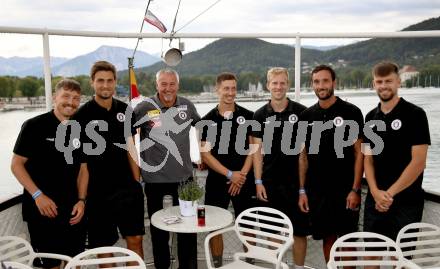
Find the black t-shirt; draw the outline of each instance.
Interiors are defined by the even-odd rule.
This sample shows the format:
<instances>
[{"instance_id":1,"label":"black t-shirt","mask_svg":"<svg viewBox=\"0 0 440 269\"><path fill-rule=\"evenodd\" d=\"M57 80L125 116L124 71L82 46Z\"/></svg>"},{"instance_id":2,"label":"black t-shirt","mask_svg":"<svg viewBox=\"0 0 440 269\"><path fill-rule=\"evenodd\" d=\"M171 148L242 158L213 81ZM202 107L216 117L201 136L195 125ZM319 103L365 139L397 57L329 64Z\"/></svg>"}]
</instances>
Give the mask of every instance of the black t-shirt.
<instances>
[{"instance_id":1,"label":"black t-shirt","mask_svg":"<svg viewBox=\"0 0 440 269\"><path fill-rule=\"evenodd\" d=\"M252 137L262 138L262 146L264 151L263 164L263 170L262 179L265 184L274 182L288 184L292 184L298 185L298 160L299 154L286 154L286 147L282 150L283 142L289 142L291 150L295 147L299 116L306 107L298 103L288 99L288 104L285 110L281 112L275 112L269 102L254 113L254 118L261 126L261 131L252 131ZM291 136L289 140L283 141L283 131L286 126L286 132L285 137L289 137L287 135L288 131ZM273 131L273 135L269 134Z\"/></svg>"},{"instance_id":2,"label":"black t-shirt","mask_svg":"<svg viewBox=\"0 0 440 269\"><path fill-rule=\"evenodd\" d=\"M110 110L100 106L94 99L84 104L73 117L82 125L82 130L81 135L89 172L89 181L88 196L93 198L96 195L100 196L110 194L122 187L131 186L135 183L129 163L127 150L118 146L117 144L126 145L126 137L132 136L136 134L136 130L133 128L134 116L132 116L132 109L125 103L113 98L112 105ZM85 134L86 126L93 128L96 133L95 137ZM91 154L87 152L87 143L92 144L92 149L97 151L99 154L95 153ZM109 128L100 130L98 126L101 122L105 122ZM103 147L103 149L96 150Z\"/></svg>"},{"instance_id":3,"label":"black t-shirt","mask_svg":"<svg viewBox=\"0 0 440 269\"><path fill-rule=\"evenodd\" d=\"M207 125L204 125L202 130L201 141L209 141L212 147L210 152L219 162L231 171L240 171L247 157L247 154L237 152L236 147L240 147L240 150L249 150L249 139L251 128L252 127L245 123L253 119L253 112L250 111L236 104L235 106L235 110L232 114L232 117L225 119L219 112L217 106L213 109L201 119L201 122L208 121L213 121ZM227 179L224 175L218 173L210 168L208 168L209 173L207 180L211 178L222 178L226 183ZM216 131L214 137L208 137L208 129L210 129L215 127ZM237 141L237 132L240 132L239 137L240 141ZM251 172L248 175L253 184L253 177L249 176ZM218 148L221 144L221 149Z\"/></svg>"},{"instance_id":4,"label":"black t-shirt","mask_svg":"<svg viewBox=\"0 0 440 269\"><path fill-rule=\"evenodd\" d=\"M72 156L71 163L66 159L64 153L56 148L57 134L58 125L61 123L51 111L28 120L23 124L15 145L13 152L20 156L28 158L25 164L25 167L31 178L36 185L41 191L55 202L59 214L65 214L70 215L73 206L78 200L77 181L81 160L79 137L76 139L70 136L70 126L67 130L64 138L61 137L59 141L64 141L65 147L69 147L69 140L72 147L74 143L76 149L72 151ZM40 214L30 194L24 190L23 211L23 217L25 221L36 214Z\"/></svg>"},{"instance_id":5,"label":"black t-shirt","mask_svg":"<svg viewBox=\"0 0 440 269\"><path fill-rule=\"evenodd\" d=\"M430 145L431 142L427 117L425 111L421 108L401 98L398 103L391 112L385 114L381 111L380 104L374 109L369 112L366 117L366 124L371 127L375 134L381 137L384 146L381 153L373 156L375 171L375 175L378 188L382 190L387 190L400 176L413 157L411 156L412 146L425 144ZM410 202L423 199L423 191L422 187L423 173L421 173L415 182L410 186L394 197L394 203L399 202ZM386 126L386 131L378 131L376 125L372 123L367 123L372 120L379 120L384 122ZM366 142L370 143L373 150L375 146L373 142L366 137Z\"/></svg>"},{"instance_id":6,"label":"black t-shirt","mask_svg":"<svg viewBox=\"0 0 440 269\"><path fill-rule=\"evenodd\" d=\"M307 190L311 193L316 193L319 195L329 193L341 193L345 195L351 190L354 179L354 166L355 160L354 149L354 145L342 147L337 141L335 150L335 136L338 128L344 128L338 130L343 131L343 140L348 141L350 131L355 131L351 125L358 125L358 132L353 134L353 139L358 139L362 137L362 131L364 126L362 113L358 107L337 97L336 101L333 105L326 109L321 108L318 102L303 112L300 117L302 121L308 121L308 127L306 145L306 149L308 156L308 165L306 185ZM312 141L312 131L317 132L315 128L321 123L330 125L328 129L322 131L319 141L319 148L316 152L317 140ZM316 145L311 147L312 144Z\"/></svg>"}]
</instances>

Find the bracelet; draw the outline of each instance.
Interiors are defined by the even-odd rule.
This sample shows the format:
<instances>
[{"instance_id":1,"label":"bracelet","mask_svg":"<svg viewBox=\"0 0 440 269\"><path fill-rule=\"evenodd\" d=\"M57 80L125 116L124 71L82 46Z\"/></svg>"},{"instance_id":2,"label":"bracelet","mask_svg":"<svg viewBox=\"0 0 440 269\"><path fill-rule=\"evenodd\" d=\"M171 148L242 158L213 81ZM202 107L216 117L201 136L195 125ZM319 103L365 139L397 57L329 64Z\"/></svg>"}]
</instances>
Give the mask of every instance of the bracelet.
<instances>
[{"instance_id":1,"label":"bracelet","mask_svg":"<svg viewBox=\"0 0 440 269\"><path fill-rule=\"evenodd\" d=\"M260 185L263 184L262 180L260 179L255 179L255 183L256 185Z\"/></svg>"},{"instance_id":2,"label":"bracelet","mask_svg":"<svg viewBox=\"0 0 440 269\"><path fill-rule=\"evenodd\" d=\"M361 193L361 189L359 188L352 188L351 191L355 193L360 195Z\"/></svg>"},{"instance_id":3,"label":"bracelet","mask_svg":"<svg viewBox=\"0 0 440 269\"><path fill-rule=\"evenodd\" d=\"M85 202L83 203L86 204L86 198L78 198L78 202L79 201Z\"/></svg>"},{"instance_id":4,"label":"bracelet","mask_svg":"<svg viewBox=\"0 0 440 269\"><path fill-rule=\"evenodd\" d=\"M32 194L32 198L35 200L37 198L42 194L42 192L39 188L37 191Z\"/></svg>"},{"instance_id":5,"label":"bracelet","mask_svg":"<svg viewBox=\"0 0 440 269\"><path fill-rule=\"evenodd\" d=\"M306 194L306 192L305 188L299 188L299 192L298 190L299 194Z\"/></svg>"},{"instance_id":6,"label":"bracelet","mask_svg":"<svg viewBox=\"0 0 440 269\"><path fill-rule=\"evenodd\" d=\"M231 178L233 174L234 173L230 170L228 170L226 177L226 178L231 179Z\"/></svg>"}]
</instances>

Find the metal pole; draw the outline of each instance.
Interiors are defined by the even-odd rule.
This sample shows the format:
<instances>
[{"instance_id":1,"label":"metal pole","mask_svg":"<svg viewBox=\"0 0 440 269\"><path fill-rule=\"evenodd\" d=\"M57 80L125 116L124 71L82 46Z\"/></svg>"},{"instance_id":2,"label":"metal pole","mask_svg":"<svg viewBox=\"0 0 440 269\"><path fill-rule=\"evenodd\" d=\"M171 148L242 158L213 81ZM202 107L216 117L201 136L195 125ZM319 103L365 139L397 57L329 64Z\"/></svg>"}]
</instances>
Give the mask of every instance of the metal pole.
<instances>
[{"instance_id":1,"label":"metal pole","mask_svg":"<svg viewBox=\"0 0 440 269\"><path fill-rule=\"evenodd\" d=\"M301 73L301 40L299 36L296 37L295 48L295 101L300 102L300 91L301 83L300 79Z\"/></svg>"},{"instance_id":2,"label":"metal pole","mask_svg":"<svg viewBox=\"0 0 440 269\"><path fill-rule=\"evenodd\" d=\"M47 32L43 34L43 46L44 66L45 90L46 108L47 112L48 111L52 109L52 99L51 78L50 58L49 41L49 36Z\"/></svg>"}]
</instances>

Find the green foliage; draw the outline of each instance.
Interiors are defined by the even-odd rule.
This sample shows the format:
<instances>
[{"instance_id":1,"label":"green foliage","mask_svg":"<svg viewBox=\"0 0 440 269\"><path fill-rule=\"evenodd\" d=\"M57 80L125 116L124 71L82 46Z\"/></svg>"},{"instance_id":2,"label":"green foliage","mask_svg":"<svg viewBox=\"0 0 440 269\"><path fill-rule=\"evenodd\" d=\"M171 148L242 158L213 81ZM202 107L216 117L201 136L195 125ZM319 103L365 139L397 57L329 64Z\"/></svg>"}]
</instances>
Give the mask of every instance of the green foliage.
<instances>
[{"instance_id":1,"label":"green foliage","mask_svg":"<svg viewBox=\"0 0 440 269\"><path fill-rule=\"evenodd\" d=\"M190 201L194 201L198 200L202 197L204 193L204 189L200 186L199 186L197 182L193 180L189 180L179 185L178 190L178 195L181 200Z\"/></svg>"},{"instance_id":2,"label":"green foliage","mask_svg":"<svg viewBox=\"0 0 440 269\"><path fill-rule=\"evenodd\" d=\"M20 80L17 86L18 90L20 90L24 97L33 97L37 96L38 91L42 83L37 78L33 77L27 77L25 78Z\"/></svg>"}]
</instances>

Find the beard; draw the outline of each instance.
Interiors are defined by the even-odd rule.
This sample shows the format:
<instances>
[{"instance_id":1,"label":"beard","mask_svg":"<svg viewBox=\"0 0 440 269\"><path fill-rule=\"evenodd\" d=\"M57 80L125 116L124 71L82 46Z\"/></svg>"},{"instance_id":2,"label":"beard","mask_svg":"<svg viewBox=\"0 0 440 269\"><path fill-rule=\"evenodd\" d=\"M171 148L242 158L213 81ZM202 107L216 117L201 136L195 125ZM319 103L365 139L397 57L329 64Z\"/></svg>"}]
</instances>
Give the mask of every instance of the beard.
<instances>
[{"instance_id":1,"label":"beard","mask_svg":"<svg viewBox=\"0 0 440 269\"><path fill-rule=\"evenodd\" d=\"M393 100L394 94L391 90L391 89L388 88L382 91L378 91L378 97L379 97L381 101L386 102L390 101L392 98ZM387 95L382 95L382 93L386 93L389 92L389 94Z\"/></svg>"},{"instance_id":2,"label":"beard","mask_svg":"<svg viewBox=\"0 0 440 269\"><path fill-rule=\"evenodd\" d=\"M329 88L327 89L317 89L316 93L315 93L319 100L323 100L321 101L327 100L333 96L334 94L334 88ZM326 91L327 94L323 96L319 94L323 91Z\"/></svg>"}]
</instances>

